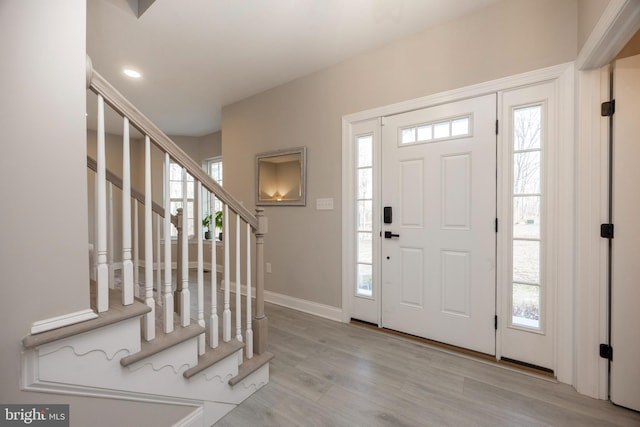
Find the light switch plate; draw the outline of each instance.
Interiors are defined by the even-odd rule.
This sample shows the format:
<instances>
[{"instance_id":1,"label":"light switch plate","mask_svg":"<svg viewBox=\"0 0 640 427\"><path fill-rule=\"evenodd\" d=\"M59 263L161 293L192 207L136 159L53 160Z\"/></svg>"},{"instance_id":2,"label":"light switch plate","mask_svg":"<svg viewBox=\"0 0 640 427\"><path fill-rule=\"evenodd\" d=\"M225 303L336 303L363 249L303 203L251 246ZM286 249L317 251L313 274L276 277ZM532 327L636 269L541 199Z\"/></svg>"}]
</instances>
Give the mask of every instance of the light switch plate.
<instances>
[{"instance_id":1,"label":"light switch plate","mask_svg":"<svg viewBox=\"0 0 640 427\"><path fill-rule=\"evenodd\" d=\"M333 210L334 208L334 202L333 198L318 198L320 199L316 199L316 209L319 210Z\"/></svg>"}]
</instances>

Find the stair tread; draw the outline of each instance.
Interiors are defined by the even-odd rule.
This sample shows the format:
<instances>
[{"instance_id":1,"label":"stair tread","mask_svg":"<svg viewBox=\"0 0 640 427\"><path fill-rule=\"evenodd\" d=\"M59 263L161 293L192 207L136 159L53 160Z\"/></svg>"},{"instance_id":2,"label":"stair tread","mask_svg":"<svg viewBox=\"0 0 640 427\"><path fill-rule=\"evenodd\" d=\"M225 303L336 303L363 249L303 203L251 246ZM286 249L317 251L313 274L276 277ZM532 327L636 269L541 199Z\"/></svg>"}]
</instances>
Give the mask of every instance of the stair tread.
<instances>
[{"instance_id":1,"label":"stair tread","mask_svg":"<svg viewBox=\"0 0 640 427\"><path fill-rule=\"evenodd\" d=\"M125 320L141 316L151 311L150 307L135 299L132 305L122 306L122 294L120 290L116 289L109 289L109 310L102 313L97 313L98 317L78 323L39 333L26 336L23 340L23 346L26 348L32 348L55 341L84 333ZM90 300L94 301L93 296Z\"/></svg>"},{"instance_id":2,"label":"stair tread","mask_svg":"<svg viewBox=\"0 0 640 427\"><path fill-rule=\"evenodd\" d=\"M157 330L155 339L148 341L143 341L141 345L141 351L122 358L120 362L122 366L128 366L150 356L158 353L166 349L181 343L199 335L205 332L205 328L195 323L193 323L186 327L176 327L173 332L166 334Z\"/></svg>"},{"instance_id":3,"label":"stair tread","mask_svg":"<svg viewBox=\"0 0 640 427\"><path fill-rule=\"evenodd\" d=\"M239 367L239 371L237 375L229 380L229 385L234 386L246 378L252 373L256 371L271 360L275 356L269 352L265 352L259 355L255 355L250 359L246 359Z\"/></svg>"},{"instance_id":4,"label":"stair tread","mask_svg":"<svg viewBox=\"0 0 640 427\"><path fill-rule=\"evenodd\" d=\"M182 375L186 378L190 378L201 372L211 366L236 352L237 351L244 348L245 344L234 339L228 342L221 342L218 347L214 349L210 348L202 355L198 357L198 364L195 366L186 370Z\"/></svg>"}]
</instances>

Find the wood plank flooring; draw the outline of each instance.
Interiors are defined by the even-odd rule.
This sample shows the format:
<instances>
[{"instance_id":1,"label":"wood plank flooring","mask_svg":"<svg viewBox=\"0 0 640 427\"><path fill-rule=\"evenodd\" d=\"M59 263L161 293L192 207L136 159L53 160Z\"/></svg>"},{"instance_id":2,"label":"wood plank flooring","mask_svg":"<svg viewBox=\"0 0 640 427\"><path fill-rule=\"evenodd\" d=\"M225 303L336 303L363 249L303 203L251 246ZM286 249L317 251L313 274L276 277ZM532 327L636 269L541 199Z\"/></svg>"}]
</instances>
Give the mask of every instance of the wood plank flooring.
<instances>
[{"instance_id":1,"label":"wood plank flooring","mask_svg":"<svg viewBox=\"0 0 640 427\"><path fill-rule=\"evenodd\" d=\"M533 426L640 426L640 413L617 407L610 403L579 395L569 386L544 378L436 349L422 343L355 325L338 323L267 303L266 310L269 321L269 350L276 355L271 362L270 382L218 422L215 426Z\"/></svg>"}]
</instances>

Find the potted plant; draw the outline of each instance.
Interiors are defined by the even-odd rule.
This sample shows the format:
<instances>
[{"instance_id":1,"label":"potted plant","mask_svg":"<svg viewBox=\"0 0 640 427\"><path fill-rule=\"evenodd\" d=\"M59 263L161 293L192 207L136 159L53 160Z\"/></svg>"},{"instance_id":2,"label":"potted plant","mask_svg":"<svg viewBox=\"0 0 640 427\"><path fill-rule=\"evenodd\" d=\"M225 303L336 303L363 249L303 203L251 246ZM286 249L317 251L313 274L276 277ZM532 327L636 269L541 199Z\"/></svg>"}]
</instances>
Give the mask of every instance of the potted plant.
<instances>
[{"instance_id":1,"label":"potted plant","mask_svg":"<svg viewBox=\"0 0 640 427\"><path fill-rule=\"evenodd\" d=\"M208 215L204 217L202 221L202 226L207 227L207 231L205 233L205 239L210 240L212 237L212 231L213 231L211 226L212 222L212 216L213 215L209 214Z\"/></svg>"},{"instance_id":2,"label":"potted plant","mask_svg":"<svg viewBox=\"0 0 640 427\"><path fill-rule=\"evenodd\" d=\"M219 240L222 241L222 217L223 213L222 210L218 210L220 211L216 211L215 216L215 227L220 230L221 230L219 234Z\"/></svg>"}]
</instances>

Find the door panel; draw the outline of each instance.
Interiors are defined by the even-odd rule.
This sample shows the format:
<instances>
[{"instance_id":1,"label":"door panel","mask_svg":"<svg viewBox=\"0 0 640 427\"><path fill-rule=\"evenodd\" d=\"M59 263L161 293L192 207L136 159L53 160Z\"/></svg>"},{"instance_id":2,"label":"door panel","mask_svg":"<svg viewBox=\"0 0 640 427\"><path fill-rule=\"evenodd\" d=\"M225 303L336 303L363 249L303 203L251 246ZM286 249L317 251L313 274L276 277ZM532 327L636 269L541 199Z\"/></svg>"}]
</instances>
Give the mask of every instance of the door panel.
<instances>
[{"instance_id":1,"label":"door panel","mask_svg":"<svg viewBox=\"0 0 640 427\"><path fill-rule=\"evenodd\" d=\"M441 288L442 302L441 311L446 313L466 316L470 316L469 309L470 275L470 253L458 251L441 251L442 290Z\"/></svg>"},{"instance_id":2,"label":"door panel","mask_svg":"<svg viewBox=\"0 0 640 427\"><path fill-rule=\"evenodd\" d=\"M413 159L409 160L404 160L400 161L400 168L401 180L400 184L401 206L401 227L410 227L421 228L423 225L424 188L423 180L424 161L421 159Z\"/></svg>"},{"instance_id":3,"label":"door panel","mask_svg":"<svg viewBox=\"0 0 640 427\"><path fill-rule=\"evenodd\" d=\"M614 115L613 160L613 223L615 227L615 235L612 242L611 317L611 345L613 349L613 359L611 363L611 399L614 403L640 411L640 327L640 311L638 307L640 300L640 223L637 218L640 207L640 193L637 188L640 177L638 165L640 158L640 122L637 117L640 107L640 55L616 61L614 75L614 95L616 103L616 111Z\"/></svg>"},{"instance_id":4,"label":"door panel","mask_svg":"<svg viewBox=\"0 0 640 427\"><path fill-rule=\"evenodd\" d=\"M382 205L393 208L393 223L383 225L382 230L398 237L382 238L382 326L489 354L495 354L495 289L496 145L495 125L496 115L496 95L488 95L384 118L382 130L382 163L381 196Z\"/></svg>"},{"instance_id":5,"label":"door panel","mask_svg":"<svg viewBox=\"0 0 640 427\"><path fill-rule=\"evenodd\" d=\"M402 269L402 275L400 279L401 283L401 304L411 306L417 308L423 308L423 288L421 285L424 280L423 260L424 256L423 250L419 248L400 248L400 254Z\"/></svg>"},{"instance_id":6,"label":"door panel","mask_svg":"<svg viewBox=\"0 0 640 427\"><path fill-rule=\"evenodd\" d=\"M442 208L442 223L441 227L444 229L455 229L470 230L470 201L471 157L470 152L458 155L446 156L442 158L441 168L442 172L442 189L441 194L442 200L441 204Z\"/></svg>"}]
</instances>

